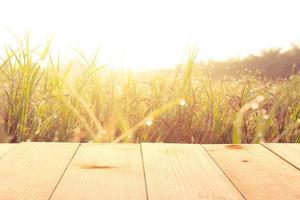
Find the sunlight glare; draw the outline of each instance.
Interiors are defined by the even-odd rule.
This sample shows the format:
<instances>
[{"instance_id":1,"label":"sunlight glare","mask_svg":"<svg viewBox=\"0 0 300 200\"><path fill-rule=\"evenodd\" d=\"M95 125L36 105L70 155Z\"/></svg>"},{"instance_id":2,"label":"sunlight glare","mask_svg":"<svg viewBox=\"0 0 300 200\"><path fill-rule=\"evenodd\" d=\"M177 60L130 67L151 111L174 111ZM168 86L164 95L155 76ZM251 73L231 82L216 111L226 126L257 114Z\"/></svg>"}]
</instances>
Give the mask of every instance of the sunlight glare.
<instances>
[{"instance_id":1,"label":"sunlight glare","mask_svg":"<svg viewBox=\"0 0 300 200\"><path fill-rule=\"evenodd\" d=\"M298 10L300 3L294 0L264 1L255 0L249 1L241 1L235 0L223 1L213 0L159 1L131 0L127 1L115 0L104 0L100 1L86 0L71 1L51 0L40 1L36 0L12 0L3 1L1 5L4 9L0 12L0 45L10 44L11 36L7 29L17 34L21 34L30 29L35 42L39 44L44 42L47 36L55 34L54 48L59 53L71 59L74 55L72 48L80 46L87 53L93 53L97 47L101 46L101 61L115 67L142 69L150 69L162 67L171 67L181 62L184 54L190 46L195 44L199 46L200 59L223 59L234 56L243 56L269 47L286 46L293 42L299 42L300 29L298 25L299 14Z\"/></svg>"}]
</instances>

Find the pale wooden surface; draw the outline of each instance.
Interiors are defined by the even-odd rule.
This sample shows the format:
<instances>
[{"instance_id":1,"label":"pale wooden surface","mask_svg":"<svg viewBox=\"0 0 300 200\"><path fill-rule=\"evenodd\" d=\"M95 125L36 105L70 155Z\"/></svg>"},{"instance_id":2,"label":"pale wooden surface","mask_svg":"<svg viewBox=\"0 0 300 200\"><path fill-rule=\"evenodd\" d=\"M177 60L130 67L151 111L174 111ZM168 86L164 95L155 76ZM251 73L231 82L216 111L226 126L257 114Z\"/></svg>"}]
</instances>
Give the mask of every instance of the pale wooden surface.
<instances>
[{"instance_id":1,"label":"pale wooden surface","mask_svg":"<svg viewBox=\"0 0 300 200\"><path fill-rule=\"evenodd\" d=\"M14 147L15 147L15 144L9 144L3 143L5 144L0 144L0 159L2 157L10 150Z\"/></svg>"},{"instance_id":2,"label":"pale wooden surface","mask_svg":"<svg viewBox=\"0 0 300 200\"><path fill-rule=\"evenodd\" d=\"M281 199L300 199L300 175L299 164L300 156L299 152L300 144L226 145L172 144L152 144L148 143L138 144L89 144L67 143L22 143L12 145L0 144L0 183L0 199L11 200L17 199L40 200L57 199L147 199L151 200L170 199Z\"/></svg>"},{"instance_id":3,"label":"pale wooden surface","mask_svg":"<svg viewBox=\"0 0 300 200\"><path fill-rule=\"evenodd\" d=\"M293 165L297 168L300 169L300 145L298 144L294 144L288 143L290 144L276 143L267 143L269 144L264 143L263 145L287 161Z\"/></svg>"},{"instance_id":4,"label":"pale wooden surface","mask_svg":"<svg viewBox=\"0 0 300 200\"><path fill-rule=\"evenodd\" d=\"M255 144L251 145L204 145L204 147L232 182L247 199L289 199L300 199L300 174L298 170L260 144Z\"/></svg>"},{"instance_id":5,"label":"pale wooden surface","mask_svg":"<svg viewBox=\"0 0 300 200\"><path fill-rule=\"evenodd\" d=\"M141 155L140 146L133 144L82 144L52 197L52 199L68 199L77 200L86 199L84 200L93 199L117 199L142 200L147 198L146 193L144 176Z\"/></svg>"},{"instance_id":6,"label":"pale wooden surface","mask_svg":"<svg viewBox=\"0 0 300 200\"><path fill-rule=\"evenodd\" d=\"M198 199L243 199L239 192L231 183L210 157L200 145L193 145L185 144L187 145L167 144L152 144L148 143L146 144L142 144L142 150L143 154L145 175L147 182L147 187L149 200L155 200L162 199L166 200L171 199L183 199L187 200Z\"/></svg>"},{"instance_id":7,"label":"pale wooden surface","mask_svg":"<svg viewBox=\"0 0 300 200\"><path fill-rule=\"evenodd\" d=\"M24 199L33 200L48 199L58 182L77 148L79 144L71 143L66 144L52 143L21 143L2 158L0 160L0 199L11 200L17 200Z\"/></svg>"}]
</instances>

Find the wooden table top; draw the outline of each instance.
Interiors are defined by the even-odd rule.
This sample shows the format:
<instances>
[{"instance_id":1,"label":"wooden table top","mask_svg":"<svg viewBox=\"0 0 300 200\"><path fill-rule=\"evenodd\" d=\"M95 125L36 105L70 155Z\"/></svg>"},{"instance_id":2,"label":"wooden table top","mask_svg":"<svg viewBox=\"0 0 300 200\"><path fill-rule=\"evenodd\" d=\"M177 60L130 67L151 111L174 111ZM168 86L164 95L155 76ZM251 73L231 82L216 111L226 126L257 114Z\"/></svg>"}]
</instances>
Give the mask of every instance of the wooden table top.
<instances>
[{"instance_id":1,"label":"wooden table top","mask_svg":"<svg viewBox=\"0 0 300 200\"><path fill-rule=\"evenodd\" d=\"M251 199L300 199L300 144L281 144L273 143L236 145L226 144L205 145L195 144L176 144L154 143L130 144L62 143L21 143L19 144L0 144L0 199L8 200L13 199L39 200L48 199L120 199L139 200L148 199L152 200L169 199Z\"/></svg>"}]
</instances>

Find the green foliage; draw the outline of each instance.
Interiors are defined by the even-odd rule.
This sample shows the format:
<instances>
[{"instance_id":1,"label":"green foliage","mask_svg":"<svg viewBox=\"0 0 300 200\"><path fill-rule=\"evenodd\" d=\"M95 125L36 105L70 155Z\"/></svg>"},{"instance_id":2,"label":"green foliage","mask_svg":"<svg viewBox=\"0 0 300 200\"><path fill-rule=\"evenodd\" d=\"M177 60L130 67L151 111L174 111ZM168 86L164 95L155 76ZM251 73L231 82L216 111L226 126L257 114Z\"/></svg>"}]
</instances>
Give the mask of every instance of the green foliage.
<instances>
[{"instance_id":1,"label":"green foliage","mask_svg":"<svg viewBox=\"0 0 300 200\"><path fill-rule=\"evenodd\" d=\"M138 72L113 70L106 66L98 64L98 52L90 58L85 56L83 52L77 49L78 58L66 65L62 65L59 58L53 58L50 52L51 38L44 48L31 48L29 34L24 40L18 39L19 45L16 49L6 47L6 55L0 64L0 142L43 141L119 142L140 142L144 141L159 142L216 143L254 143L262 141L293 142L300 142L300 77L295 74L286 80L266 81L248 73L238 78L225 76L217 80L213 79L214 71L208 67L199 68L195 62L198 51L192 51L186 63L174 70L162 70L151 72Z\"/></svg>"}]
</instances>

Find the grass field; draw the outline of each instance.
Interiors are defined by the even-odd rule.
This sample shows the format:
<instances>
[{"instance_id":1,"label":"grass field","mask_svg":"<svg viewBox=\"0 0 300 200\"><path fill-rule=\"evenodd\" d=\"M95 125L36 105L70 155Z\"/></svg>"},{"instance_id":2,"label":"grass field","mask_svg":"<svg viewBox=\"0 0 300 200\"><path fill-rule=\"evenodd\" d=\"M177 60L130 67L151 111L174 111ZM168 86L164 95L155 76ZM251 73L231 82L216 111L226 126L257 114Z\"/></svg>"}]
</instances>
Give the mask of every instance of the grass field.
<instances>
[{"instance_id":1,"label":"grass field","mask_svg":"<svg viewBox=\"0 0 300 200\"><path fill-rule=\"evenodd\" d=\"M99 55L88 58L78 50L78 58L73 60L68 64L62 64L59 58L51 56L50 49L51 41L43 47L35 48L30 46L29 38L19 41L19 48L7 48L0 65L0 142L43 141L119 142L140 142L144 141L155 142L214 143L254 143L262 141L293 142L300 142L300 75L293 75L287 80L268 81L259 79L255 75L247 73L238 78L226 77L217 80L211 78L210 70L198 66L195 61L197 52L192 51L186 61L176 69L141 72L126 70L114 70L97 62Z\"/></svg>"}]
</instances>

